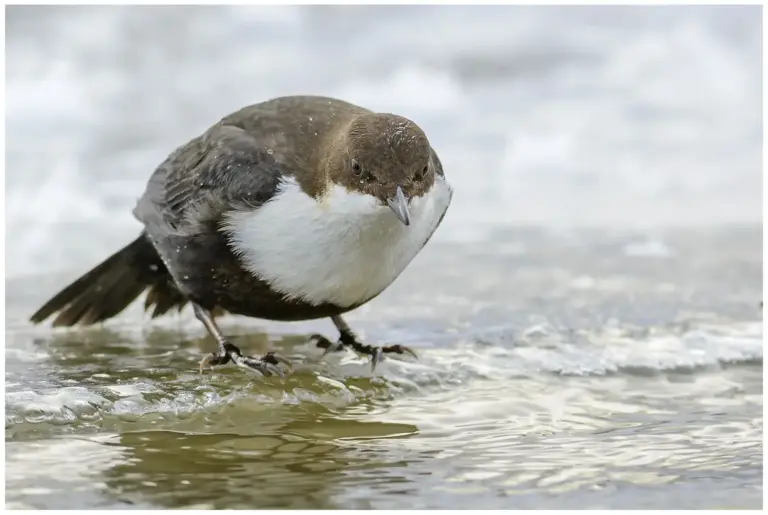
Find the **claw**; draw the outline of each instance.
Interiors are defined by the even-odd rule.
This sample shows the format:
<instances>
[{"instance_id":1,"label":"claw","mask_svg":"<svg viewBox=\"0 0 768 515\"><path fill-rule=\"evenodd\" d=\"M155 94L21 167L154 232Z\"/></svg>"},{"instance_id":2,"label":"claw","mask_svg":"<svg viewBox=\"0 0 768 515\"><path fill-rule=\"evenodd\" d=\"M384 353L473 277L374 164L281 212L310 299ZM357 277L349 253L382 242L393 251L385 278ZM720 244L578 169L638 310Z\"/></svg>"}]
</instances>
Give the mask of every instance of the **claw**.
<instances>
[{"instance_id":1,"label":"claw","mask_svg":"<svg viewBox=\"0 0 768 515\"><path fill-rule=\"evenodd\" d=\"M276 355L272 351L260 358L246 357L242 357L237 361L237 365L250 370L258 372L265 376L270 376L275 374L285 379L285 374L277 365L282 362L288 364L289 368L293 366L286 359Z\"/></svg>"},{"instance_id":2,"label":"claw","mask_svg":"<svg viewBox=\"0 0 768 515\"><path fill-rule=\"evenodd\" d=\"M344 344L342 342L340 338L337 342L332 342L323 336L318 334L315 334L310 337L310 341L315 341L317 347L325 349L323 353L320 358L325 357L328 353L337 351L342 350Z\"/></svg>"},{"instance_id":3,"label":"claw","mask_svg":"<svg viewBox=\"0 0 768 515\"><path fill-rule=\"evenodd\" d=\"M293 366L291 362L287 359L273 352L268 352L262 359L262 360L277 366L280 362L284 364L291 370L293 370Z\"/></svg>"},{"instance_id":4,"label":"claw","mask_svg":"<svg viewBox=\"0 0 768 515\"><path fill-rule=\"evenodd\" d=\"M207 355L200 361L199 368L199 373L202 374L205 367L209 365L209 364L216 356L215 354L211 353Z\"/></svg>"},{"instance_id":5,"label":"claw","mask_svg":"<svg viewBox=\"0 0 768 515\"><path fill-rule=\"evenodd\" d=\"M384 352L382 348L376 347L372 354L371 363L371 369L373 373L378 363L382 361L384 357Z\"/></svg>"},{"instance_id":6,"label":"claw","mask_svg":"<svg viewBox=\"0 0 768 515\"><path fill-rule=\"evenodd\" d=\"M285 378L285 374L277 365L270 363L266 363L264 366L268 371L277 375L283 379Z\"/></svg>"},{"instance_id":7,"label":"claw","mask_svg":"<svg viewBox=\"0 0 768 515\"><path fill-rule=\"evenodd\" d=\"M410 354L413 358L418 359L417 354L413 350L408 347L400 345L395 345L393 346L384 348L384 352L394 352L400 354Z\"/></svg>"},{"instance_id":8,"label":"claw","mask_svg":"<svg viewBox=\"0 0 768 515\"><path fill-rule=\"evenodd\" d=\"M231 361L231 358L229 354L222 355L215 353L210 353L201 360L199 365L199 369L201 374L206 366L210 367L211 369L215 366L225 365Z\"/></svg>"},{"instance_id":9,"label":"claw","mask_svg":"<svg viewBox=\"0 0 768 515\"><path fill-rule=\"evenodd\" d=\"M330 343L330 345L325 348L325 350L321 356L321 358L328 354L328 353L342 350L344 344L340 341L335 341L337 342Z\"/></svg>"},{"instance_id":10,"label":"claw","mask_svg":"<svg viewBox=\"0 0 768 515\"><path fill-rule=\"evenodd\" d=\"M271 376L271 373L267 367L268 363L256 358L246 357L242 357L236 364L251 371L256 371L260 373L265 376Z\"/></svg>"},{"instance_id":11,"label":"claw","mask_svg":"<svg viewBox=\"0 0 768 515\"><path fill-rule=\"evenodd\" d=\"M408 347L397 344L398 345L389 346L381 348L375 348L372 353L372 358L371 362L372 366L372 371L374 370L378 363L384 359L384 354L386 353L409 354L416 359L418 359L418 357L414 351Z\"/></svg>"},{"instance_id":12,"label":"claw","mask_svg":"<svg viewBox=\"0 0 768 515\"><path fill-rule=\"evenodd\" d=\"M314 334L309 337L309 343L314 342L317 347L321 348L325 348L330 345L330 341L322 335L318 334Z\"/></svg>"},{"instance_id":13,"label":"claw","mask_svg":"<svg viewBox=\"0 0 768 515\"><path fill-rule=\"evenodd\" d=\"M341 340L335 341L337 342L332 342L323 336L318 334L315 334L310 337L310 341L315 341L316 347L326 349L321 356L321 359L331 352L342 350L343 344Z\"/></svg>"}]
</instances>

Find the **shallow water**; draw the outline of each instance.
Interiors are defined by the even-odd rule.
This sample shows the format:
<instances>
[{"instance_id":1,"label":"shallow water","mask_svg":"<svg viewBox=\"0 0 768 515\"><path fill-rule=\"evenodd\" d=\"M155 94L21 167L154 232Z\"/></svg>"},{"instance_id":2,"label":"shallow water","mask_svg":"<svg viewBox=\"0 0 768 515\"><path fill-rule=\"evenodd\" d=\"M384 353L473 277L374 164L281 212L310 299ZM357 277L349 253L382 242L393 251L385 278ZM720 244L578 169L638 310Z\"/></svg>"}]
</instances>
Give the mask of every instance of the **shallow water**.
<instances>
[{"instance_id":1,"label":"shallow water","mask_svg":"<svg viewBox=\"0 0 768 515\"><path fill-rule=\"evenodd\" d=\"M249 508L757 508L762 500L762 187L762 31L759 7L443 7L149 8L13 7L6 11L6 506L54 508L188 507ZM431 243L387 292L347 318L368 343L404 343L418 350L420 360L388 358L373 376L366 360L345 352L324 358L305 341L314 331L335 337L330 321L284 324L230 317L221 324L249 354L275 350L294 360L295 370L283 380L250 375L230 367L199 376L196 363L214 346L189 311L149 323L137 305L103 327L58 331L24 322L48 297L138 234L139 226L130 213L152 170L174 148L233 110L280 94L325 94L410 117L425 129L455 190L452 206Z\"/></svg>"},{"instance_id":2,"label":"shallow water","mask_svg":"<svg viewBox=\"0 0 768 515\"><path fill-rule=\"evenodd\" d=\"M9 283L6 365L7 506L63 508L99 507L334 508L566 507L602 508L756 508L762 504L762 325L756 301L761 295L760 235L758 229L666 233L645 248L666 248L666 255L635 255L640 236L574 232L566 235L531 229L496 235L496 251L440 243L430 247L387 293L348 318L369 342L404 342L419 350L420 360L387 359L372 376L366 359L342 351L323 360L306 339L315 329L334 336L330 322L280 324L231 318L223 325L239 346L254 354L276 349L296 364L286 379L262 378L228 366L200 377L196 363L213 345L188 311L152 324L140 324L138 308L102 328L63 331L27 326L19 318L57 284L53 276L37 282L34 295L23 295L34 284L25 279Z\"/></svg>"}]
</instances>

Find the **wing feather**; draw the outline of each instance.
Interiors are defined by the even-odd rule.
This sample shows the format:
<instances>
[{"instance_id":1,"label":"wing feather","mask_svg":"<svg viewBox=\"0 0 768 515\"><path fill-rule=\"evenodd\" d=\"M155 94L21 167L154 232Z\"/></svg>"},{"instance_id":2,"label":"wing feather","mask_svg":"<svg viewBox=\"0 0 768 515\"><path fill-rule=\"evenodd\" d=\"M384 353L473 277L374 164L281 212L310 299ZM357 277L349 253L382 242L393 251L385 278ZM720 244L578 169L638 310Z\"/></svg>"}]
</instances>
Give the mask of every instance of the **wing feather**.
<instances>
[{"instance_id":1,"label":"wing feather","mask_svg":"<svg viewBox=\"0 0 768 515\"><path fill-rule=\"evenodd\" d=\"M278 186L283 173L282 165L257 140L242 129L231 125L217 124L201 136L176 149L155 171L148 182L147 189L134 210L135 216L145 224L159 226L177 233L193 233L205 226L218 222L224 213L233 209L256 208L271 198Z\"/></svg>"}]
</instances>

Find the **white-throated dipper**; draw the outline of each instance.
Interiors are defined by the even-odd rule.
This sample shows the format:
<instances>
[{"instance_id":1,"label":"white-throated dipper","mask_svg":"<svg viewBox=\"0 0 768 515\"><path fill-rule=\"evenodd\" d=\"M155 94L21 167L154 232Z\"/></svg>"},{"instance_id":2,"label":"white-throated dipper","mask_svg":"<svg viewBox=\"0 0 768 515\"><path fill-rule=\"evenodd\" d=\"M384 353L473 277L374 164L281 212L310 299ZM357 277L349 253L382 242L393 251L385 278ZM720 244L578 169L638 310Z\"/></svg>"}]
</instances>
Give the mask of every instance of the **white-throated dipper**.
<instances>
[{"instance_id":1,"label":"white-throated dipper","mask_svg":"<svg viewBox=\"0 0 768 515\"><path fill-rule=\"evenodd\" d=\"M340 100L316 96L287 96L249 106L227 116L203 133L175 150L153 173L132 214L145 226L140 236L57 294L30 318L36 324L57 313L53 326L89 325L111 318L122 311L147 289L145 306L153 318L191 303L195 314L218 343L219 349L202 360L199 368L230 363L267 374L283 374L277 364L287 361L271 352L259 358L243 356L240 349L226 340L213 317L223 312L278 321L296 321L330 317L341 335L335 344L319 334L311 337L326 352L346 347L371 356L373 368L385 353L415 353L403 346L376 347L362 344L341 316L375 298L396 279L432 236L444 217L453 196L438 157L422 129L404 116L377 113Z\"/></svg>"}]
</instances>

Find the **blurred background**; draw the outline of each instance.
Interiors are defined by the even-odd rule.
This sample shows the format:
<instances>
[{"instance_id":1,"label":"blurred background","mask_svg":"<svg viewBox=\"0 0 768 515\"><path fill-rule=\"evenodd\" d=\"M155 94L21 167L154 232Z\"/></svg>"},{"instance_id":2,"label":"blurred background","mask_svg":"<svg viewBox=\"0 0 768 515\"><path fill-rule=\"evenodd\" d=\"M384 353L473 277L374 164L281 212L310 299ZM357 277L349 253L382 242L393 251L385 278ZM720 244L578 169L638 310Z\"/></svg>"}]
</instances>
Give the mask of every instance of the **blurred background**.
<instances>
[{"instance_id":1,"label":"blurred background","mask_svg":"<svg viewBox=\"0 0 768 515\"><path fill-rule=\"evenodd\" d=\"M759 7L570 7L308 6L223 8L213 7L13 7L6 14L6 183L7 275L13 276L74 266L87 248L100 256L123 244L140 229L130 212L153 169L175 148L235 109L276 96L291 94L323 94L410 117L423 127L441 156L456 193L453 206L436 238L461 240L482 237L490 227L516 225L645 227L758 223L761 219L761 19Z\"/></svg>"},{"instance_id":2,"label":"blurred background","mask_svg":"<svg viewBox=\"0 0 768 515\"><path fill-rule=\"evenodd\" d=\"M11 7L6 9L6 486L7 508L755 508L762 505L763 449L761 144L762 140L762 13L760 7L568 7ZM139 302L103 326L62 330L30 325L27 318L41 303L136 236L141 227L130 213L153 171L172 150L245 105L288 94L325 94L411 118L425 129L455 190L453 203L435 237L388 290L345 318L368 344L406 343L418 351L420 360L386 359L372 375L367 359L345 352L323 358L306 340L314 332L336 337L329 320L284 324L232 317L220 322L228 337L250 355L276 349L296 366L284 380L251 376L231 367L198 376L197 364L213 343L189 311L148 322Z\"/></svg>"}]
</instances>

